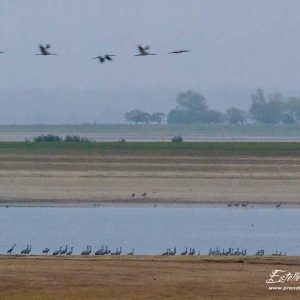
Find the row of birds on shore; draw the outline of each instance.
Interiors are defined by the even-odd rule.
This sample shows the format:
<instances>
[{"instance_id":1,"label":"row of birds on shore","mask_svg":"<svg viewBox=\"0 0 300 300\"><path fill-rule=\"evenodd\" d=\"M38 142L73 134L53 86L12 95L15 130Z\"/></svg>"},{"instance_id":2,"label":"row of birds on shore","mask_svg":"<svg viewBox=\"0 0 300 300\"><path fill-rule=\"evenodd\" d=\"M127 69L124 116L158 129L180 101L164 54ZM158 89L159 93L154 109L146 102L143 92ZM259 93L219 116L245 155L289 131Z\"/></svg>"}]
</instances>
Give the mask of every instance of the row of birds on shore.
<instances>
[{"instance_id":1,"label":"row of birds on shore","mask_svg":"<svg viewBox=\"0 0 300 300\"><path fill-rule=\"evenodd\" d=\"M217 247L218 248L214 249L210 248L208 254L208 255L217 256L247 256L247 249L242 249L238 248L234 249L235 248L229 248L228 250L222 249L222 252L221 249ZM183 252L180 253L181 256L194 256L196 253L195 248L189 248L191 249L186 248ZM178 253L175 246L173 250L169 248L164 252L160 255L167 256L174 256ZM270 255L272 256L286 256L286 252L278 251L277 250ZM258 256L263 256L265 255L265 251L264 249L260 249L253 255ZM200 251L197 251L197 256L201 255Z\"/></svg>"},{"instance_id":2,"label":"row of birds on shore","mask_svg":"<svg viewBox=\"0 0 300 300\"><path fill-rule=\"evenodd\" d=\"M48 56L59 55L56 53L51 53L50 51L51 45L49 44L45 44L47 45L39 45L39 49L40 53L34 54L37 55ZM149 52L150 46L143 46L139 45L137 46L138 50L138 54L133 55L136 56L150 56L157 55L159 54ZM91 59L98 59L100 63L104 63L106 61L113 61L112 57L117 56L114 54L105 54L103 55L99 55ZM182 49L180 50L176 50L166 53L169 54L180 54L189 52L191 51L186 49ZM0 51L1 54L5 53L2 51Z\"/></svg>"},{"instance_id":3,"label":"row of birds on shore","mask_svg":"<svg viewBox=\"0 0 300 300\"><path fill-rule=\"evenodd\" d=\"M101 248L94 253L94 255L121 255L122 253L122 247L118 248L114 251L112 251L106 246L102 245L102 248ZM55 250L52 254L53 256L64 255L68 255L68 256L73 254L74 247L69 247L67 244L63 249L62 245L58 250ZM92 253L92 246L88 245L87 244L87 248L80 253L82 256L89 255ZM31 245L27 244L27 246L25 249L21 250L20 255L29 255L31 252ZM8 251L7 249L7 254L11 255L17 245L18 244L14 244ZM52 252L50 252L50 248L46 248L42 250L42 254L45 254L47 255ZM134 249L131 250L131 251L126 254L127 255L134 255Z\"/></svg>"},{"instance_id":4,"label":"row of birds on shore","mask_svg":"<svg viewBox=\"0 0 300 300\"><path fill-rule=\"evenodd\" d=\"M208 255L221 256L247 256L247 249L243 249L237 248L238 249L230 248L228 250L217 248L214 249L210 248L208 254ZM199 256L201 255L200 251L196 252L195 248L185 248L184 252L177 253L176 247L172 248L174 249L169 248L164 252L161 253L162 256L174 256L179 253L182 256L192 256L196 255ZM107 246L102 245L102 247L93 254L99 256L103 256L107 255L118 256L122 254L122 247L117 248L115 251L111 251ZM59 249L52 252L52 256L61 256L65 255L69 256L73 254L74 247L70 247L67 245L63 248L61 245ZM92 254L92 246L88 245L86 246L88 247L79 254L83 256L88 256ZM27 245L27 247L20 252L20 255L29 255L31 252L31 245ZM270 255L274 256L286 256L286 252L278 251L277 250ZM253 255L260 256L266 255L264 249L260 249ZM7 252L7 254L12 255L15 248L18 244L14 244ZM46 255L51 254L50 248L46 248L42 250L42 254ZM134 255L134 248L131 251L125 254L130 256Z\"/></svg>"},{"instance_id":5,"label":"row of birds on shore","mask_svg":"<svg viewBox=\"0 0 300 300\"><path fill-rule=\"evenodd\" d=\"M240 207L238 206L244 207L248 207L248 204L250 203L246 202L244 203L229 203L228 202L227 207ZM277 203L276 205L275 203L275 207L279 208L281 205L281 203Z\"/></svg>"}]
</instances>

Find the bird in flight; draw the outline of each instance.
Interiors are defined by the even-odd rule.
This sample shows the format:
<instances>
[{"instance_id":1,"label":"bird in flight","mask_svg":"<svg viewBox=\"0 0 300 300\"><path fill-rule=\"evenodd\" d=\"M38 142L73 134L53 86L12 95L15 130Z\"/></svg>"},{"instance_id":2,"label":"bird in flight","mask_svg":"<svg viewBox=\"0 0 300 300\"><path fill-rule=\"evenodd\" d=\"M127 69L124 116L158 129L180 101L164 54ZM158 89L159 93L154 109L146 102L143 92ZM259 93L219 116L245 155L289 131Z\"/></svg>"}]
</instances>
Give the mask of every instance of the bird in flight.
<instances>
[{"instance_id":1,"label":"bird in flight","mask_svg":"<svg viewBox=\"0 0 300 300\"><path fill-rule=\"evenodd\" d=\"M41 53L35 55L46 55L44 56L49 55L58 55L56 54L50 53L49 50L51 46L49 45L51 44L47 44L46 46L39 45L39 48Z\"/></svg>"},{"instance_id":2,"label":"bird in flight","mask_svg":"<svg viewBox=\"0 0 300 300\"><path fill-rule=\"evenodd\" d=\"M0 51L0 54L5 52Z\"/></svg>"},{"instance_id":3,"label":"bird in flight","mask_svg":"<svg viewBox=\"0 0 300 300\"><path fill-rule=\"evenodd\" d=\"M176 50L168 53L169 54L178 54L183 53L190 52L190 50Z\"/></svg>"},{"instance_id":4,"label":"bird in flight","mask_svg":"<svg viewBox=\"0 0 300 300\"><path fill-rule=\"evenodd\" d=\"M149 51L146 51L150 49L150 46L147 46L143 47L140 45L137 46L140 53L133 56L141 56L154 55L158 55L156 54L147 52Z\"/></svg>"},{"instance_id":5,"label":"bird in flight","mask_svg":"<svg viewBox=\"0 0 300 300\"><path fill-rule=\"evenodd\" d=\"M99 59L100 64L101 63L103 63L106 61L104 60L112 61L112 58L110 58L117 55L107 54L103 57L102 56L98 56L91 59Z\"/></svg>"}]
</instances>

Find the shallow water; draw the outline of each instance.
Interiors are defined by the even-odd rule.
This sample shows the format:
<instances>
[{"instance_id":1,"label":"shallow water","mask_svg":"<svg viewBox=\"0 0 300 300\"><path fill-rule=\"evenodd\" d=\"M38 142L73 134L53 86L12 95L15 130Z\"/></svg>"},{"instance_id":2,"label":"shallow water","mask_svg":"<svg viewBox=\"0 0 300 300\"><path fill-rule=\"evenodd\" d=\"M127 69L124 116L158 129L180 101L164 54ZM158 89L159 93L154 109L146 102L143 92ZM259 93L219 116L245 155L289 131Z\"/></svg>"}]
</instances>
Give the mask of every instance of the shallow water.
<instances>
[{"instance_id":1,"label":"shallow water","mask_svg":"<svg viewBox=\"0 0 300 300\"><path fill-rule=\"evenodd\" d=\"M67 244L74 247L74 253L78 254L85 249L87 244L91 245L93 251L100 249L102 244L107 245L113 250L121 246L124 254L134 248L136 254L158 254L169 248L177 247L178 252L191 247L206 255L210 248L218 247L228 249L229 247L247 249L247 254L253 254L259 249L264 249L268 255L276 250L285 252L289 255L300 255L300 220L299 215L300 209L290 208L221 208L193 207L189 208L177 207L138 207L122 208L118 207L74 208L4 208L0 209L0 253L5 253L12 244L16 243L15 253L19 253L28 244L32 244L32 254L40 254L43 248L48 247L53 251Z\"/></svg>"}]
</instances>

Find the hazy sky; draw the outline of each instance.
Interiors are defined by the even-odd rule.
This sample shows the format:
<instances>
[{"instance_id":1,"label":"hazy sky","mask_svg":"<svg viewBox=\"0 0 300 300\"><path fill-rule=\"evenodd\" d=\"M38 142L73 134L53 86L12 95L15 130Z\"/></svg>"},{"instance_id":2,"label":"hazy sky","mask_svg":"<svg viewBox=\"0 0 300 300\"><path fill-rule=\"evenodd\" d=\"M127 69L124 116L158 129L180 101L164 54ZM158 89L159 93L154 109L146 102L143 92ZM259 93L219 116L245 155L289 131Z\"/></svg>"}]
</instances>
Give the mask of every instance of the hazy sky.
<instances>
[{"instance_id":1,"label":"hazy sky","mask_svg":"<svg viewBox=\"0 0 300 300\"><path fill-rule=\"evenodd\" d=\"M0 0L0 50L5 51L0 57L0 89L41 88L58 88L109 90L126 86L135 86L141 88L151 88L157 86L176 88L207 88L223 86L260 86L275 90L289 89L298 90L300 74L300 0L294 0L151 0L52 0L48 1L32 0ZM59 53L59 56L45 57L33 55L38 51L37 47L39 43L52 45L52 52ZM135 57L137 44L151 45L151 51L161 55L149 57ZM112 63L100 64L90 58L104 53L112 53L118 55ZM182 48L192 49L191 53L174 56L166 55L168 51Z\"/></svg>"}]
</instances>

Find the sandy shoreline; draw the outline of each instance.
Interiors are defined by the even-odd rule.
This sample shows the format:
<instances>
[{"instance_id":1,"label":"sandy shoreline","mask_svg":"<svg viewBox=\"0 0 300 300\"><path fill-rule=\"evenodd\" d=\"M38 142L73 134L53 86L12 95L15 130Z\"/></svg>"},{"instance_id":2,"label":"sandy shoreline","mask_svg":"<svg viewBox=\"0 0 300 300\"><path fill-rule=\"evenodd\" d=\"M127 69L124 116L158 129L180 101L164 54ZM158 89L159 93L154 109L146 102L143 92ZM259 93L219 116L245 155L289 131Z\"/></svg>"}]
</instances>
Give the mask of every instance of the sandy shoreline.
<instances>
[{"instance_id":1,"label":"sandy shoreline","mask_svg":"<svg viewBox=\"0 0 300 300\"><path fill-rule=\"evenodd\" d=\"M176 208L183 207L189 208L195 207L212 208L225 207L229 209L239 209L262 208L274 208L279 202L265 202L259 201L247 203L247 207L241 207L246 202L232 202L231 206L229 207L227 202L215 202L191 201L179 199L176 200L172 199L164 199L152 201L147 200L141 201L132 201L132 199L118 199L106 201L98 201L82 200L84 201L69 199L65 199L57 201L49 200L45 199L41 200L31 199L24 199L20 200L0 200L0 207L53 207L72 208L70 207L79 208L119 207L172 207ZM300 202L286 202L280 205L280 209L287 208L300 208ZM234 204L238 204L237 208Z\"/></svg>"},{"instance_id":2,"label":"sandy shoreline","mask_svg":"<svg viewBox=\"0 0 300 300\"><path fill-rule=\"evenodd\" d=\"M18 257L0 256L0 299L7 299L102 299L163 299L167 298L174 299L232 299L236 300L247 299L298 299L299 291L278 291L271 290L266 282L273 270L286 270L294 274L300 271L300 257L211 257L207 256L199 257L128 256L112 257L55 257L51 256L45 257L38 256ZM298 282L289 282L278 286L289 287L298 286Z\"/></svg>"},{"instance_id":3,"label":"sandy shoreline","mask_svg":"<svg viewBox=\"0 0 300 300\"><path fill-rule=\"evenodd\" d=\"M239 150L240 155L229 155L226 151L204 155L197 150L198 145L183 145L187 148L182 152L165 149L153 151L150 155L151 145L131 145L126 151L116 148L112 150L101 150L101 145L91 145L96 148L91 152L80 145L59 149L50 144L36 149L36 145L25 143L8 148L0 149L0 206L43 206L72 207L124 206L226 206L230 203L248 203L248 207L257 206L272 207L279 203L284 207L300 207L300 156L296 151L284 156L285 150L281 150L276 154L263 155L259 152L255 152L261 145L254 143L255 151L249 154L249 149ZM134 153L129 152L139 146L145 147ZM147 193L146 198L142 197L143 192ZM22 150L25 145L29 149ZM231 143L225 147L232 147ZM271 150L273 145L268 145ZM278 145L284 149L284 145Z\"/></svg>"}]
</instances>

